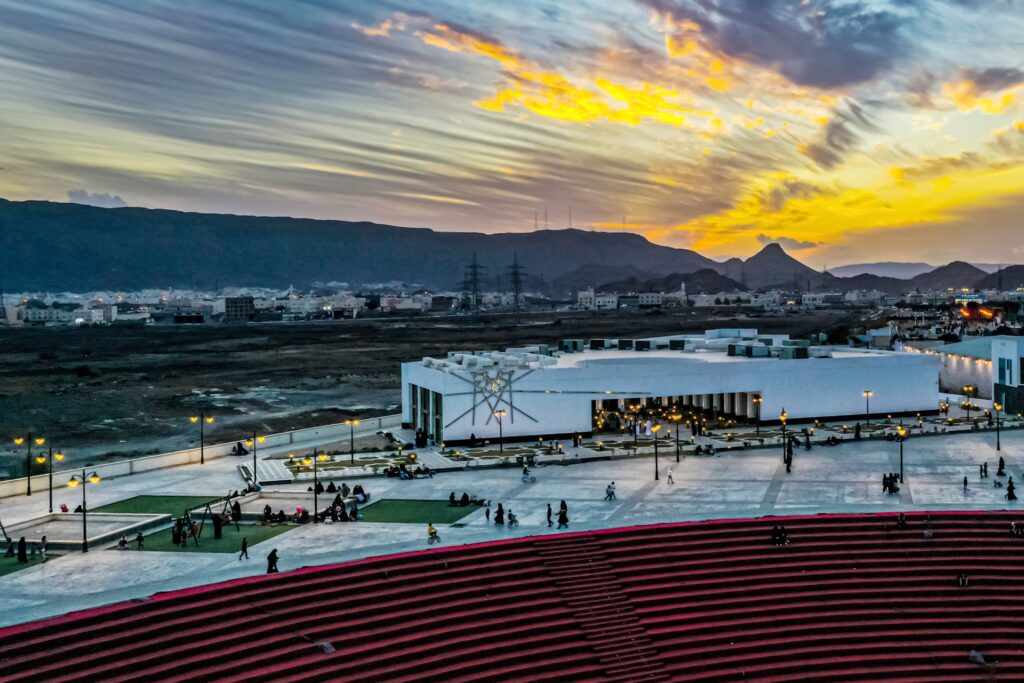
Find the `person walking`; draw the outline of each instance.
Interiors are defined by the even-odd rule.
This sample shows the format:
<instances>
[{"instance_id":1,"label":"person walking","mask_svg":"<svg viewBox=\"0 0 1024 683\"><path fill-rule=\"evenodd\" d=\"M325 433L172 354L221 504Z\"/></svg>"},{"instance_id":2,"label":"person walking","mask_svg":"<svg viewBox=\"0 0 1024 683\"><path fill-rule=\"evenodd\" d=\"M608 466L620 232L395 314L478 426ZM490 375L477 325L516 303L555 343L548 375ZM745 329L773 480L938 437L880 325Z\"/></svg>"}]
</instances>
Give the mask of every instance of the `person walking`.
<instances>
[{"instance_id":1,"label":"person walking","mask_svg":"<svg viewBox=\"0 0 1024 683\"><path fill-rule=\"evenodd\" d=\"M606 488L606 493L605 500L616 500L615 489L615 484L613 480Z\"/></svg>"},{"instance_id":2,"label":"person walking","mask_svg":"<svg viewBox=\"0 0 1024 683\"><path fill-rule=\"evenodd\" d=\"M241 545L241 551L238 560L241 560L243 556L248 560L249 559L248 548L248 542L247 537L243 537Z\"/></svg>"},{"instance_id":3,"label":"person walking","mask_svg":"<svg viewBox=\"0 0 1024 683\"><path fill-rule=\"evenodd\" d=\"M47 560L48 544L47 540L47 536L43 535L41 539L39 550L41 555L41 560L44 564Z\"/></svg>"},{"instance_id":4,"label":"person walking","mask_svg":"<svg viewBox=\"0 0 1024 683\"><path fill-rule=\"evenodd\" d=\"M135 539L137 550L144 550L144 539L143 534L139 531Z\"/></svg>"},{"instance_id":5,"label":"person walking","mask_svg":"<svg viewBox=\"0 0 1024 683\"><path fill-rule=\"evenodd\" d=\"M278 573L278 562L279 558L277 549L275 548L268 554L267 561L268 564L267 569L267 574Z\"/></svg>"},{"instance_id":6,"label":"person walking","mask_svg":"<svg viewBox=\"0 0 1024 683\"><path fill-rule=\"evenodd\" d=\"M966 494L968 490L968 478L965 476L963 479L963 492Z\"/></svg>"},{"instance_id":7,"label":"person walking","mask_svg":"<svg viewBox=\"0 0 1024 683\"><path fill-rule=\"evenodd\" d=\"M553 511L550 503L548 503L546 513L547 525L549 528L553 526Z\"/></svg>"},{"instance_id":8,"label":"person walking","mask_svg":"<svg viewBox=\"0 0 1024 683\"><path fill-rule=\"evenodd\" d=\"M999 457L997 476L1005 476L1005 464L1004 460L1002 456Z\"/></svg>"},{"instance_id":9,"label":"person walking","mask_svg":"<svg viewBox=\"0 0 1024 683\"><path fill-rule=\"evenodd\" d=\"M496 508L494 517L494 521L495 525L502 526L504 525L504 509L502 503L499 503Z\"/></svg>"},{"instance_id":10,"label":"person walking","mask_svg":"<svg viewBox=\"0 0 1024 683\"><path fill-rule=\"evenodd\" d=\"M668 484L674 484L673 473L672 467L668 467L667 470L667 480Z\"/></svg>"},{"instance_id":11,"label":"person walking","mask_svg":"<svg viewBox=\"0 0 1024 683\"><path fill-rule=\"evenodd\" d=\"M568 514L566 509L561 509L558 516L558 529L568 528L569 524Z\"/></svg>"},{"instance_id":12,"label":"person walking","mask_svg":"<svg viewBox=\"0 0 1024 683\"><path fill-rule=\"evenodd\" d=\"M485 508L485 519L489 524L491 515L490 501L488 501Z\"/></svg>"},{"instance_id":13,"label":"person walking","mask_svg":"<svg viewBox=\"0 0 1024 683\"><path fill-rule=\"evenodd\" d=\"M988 478L988 473L987 460L983 465L983 477Z\"/></svg>"},{"instance_id":14,"label":"person walking","mask_svg":"<svg viewBox=\"0 0 1024 683\"><path fill-rule=\"evenodd\" d=\"M18 541L17 554L17 561L20 563L28 563L26 539L23 535Z\"/></svg>"},{"instance_id":15,"label":"person walking","mask_svg":"<svg viewBox=\"0 0 1024 683\"><path fill-rule=\"evenodd\" d=\"M1013 501L1017 499L1015 492L1015 486L1013 482L1012 475L1007 484L1006 488L1007 490L1006 497L1008 501Z\"/></svg>"}]
</instances>

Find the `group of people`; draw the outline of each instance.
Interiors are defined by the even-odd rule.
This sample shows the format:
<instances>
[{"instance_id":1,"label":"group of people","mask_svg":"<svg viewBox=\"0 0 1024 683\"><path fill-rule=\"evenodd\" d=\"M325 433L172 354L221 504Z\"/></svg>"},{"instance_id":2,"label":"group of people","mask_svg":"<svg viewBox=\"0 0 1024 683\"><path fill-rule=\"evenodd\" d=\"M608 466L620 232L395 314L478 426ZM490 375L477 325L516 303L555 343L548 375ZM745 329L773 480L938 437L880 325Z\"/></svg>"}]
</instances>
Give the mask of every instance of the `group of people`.
<instances>
[{"instance_id":1,"label":"group of people","mask_svg":"<svg viewBox=\"0 0 1024 683\"><path fill-rule=\"evenodd\" d=\"M488 501L478 498L475 494L471 495L467 492L463 492L462 497L456 498L455 491L452 491L449 496L449 506L454 507L466 507L472 505L489 505Z\"/></svg>"},{"instance_id":2,"label":"group of people","mask_svg":"<svg viewBox=\"0 0 1024 683\"><path fill-rule=\"evenodd\" d=\"M130 544L126 534L122 534L116 546L118 550L126 550L130 549ZM140 530L135 537L136 549L140 550L144 549L144 540L143 535Z\"/></svg>"},{"instance_id":3,"label":"group of people","mask_svg":"<svg viewBox=\"0 0 1024 683\"><path fill-rule=\"evenodd\" d=\"M35 559L38 554L43 562L46 562L48 557L48 547L47 536L43 535L38 543L34 542L29 546L24 535L20 537L17 543L10 537L7 538L8 548L3 558L11 558L16 556L18 563L27 563Z\"/></svg>"},{"instance_id":4,"label":"group of people","mask_svg":"<svg viewBox=\"0 0 1024 683\"><path fill-rule=\"evenodd\" d=\"M616 491L615 482L613 481L606 486L606 491L604 500L616 500Z\"/></svg>"},{"instance_id":5,"label":"group of people","mask_svg":"<svg viewBox=\"0 0 1024 683\"><path fill-rule=\"evenodd\" d=\"M187 514L176 519L174 524L171 529L172 535L172 544L183 548L187 547L189 535L197 539L199 535L199 526L195 521L191 520L190 516Z\"/></svg>"},{"instance_id":6,"label":"group of people","mask_svg":"<svg viewBox=\"0 0 1024 683\"><path fill-rule=\"evenodd\" d=\"M694 452L695 455L704 455L715 456L715 449L713 445L709 444L703 447L698 444L695 449Z\"/></svg>"},{"instance_id":7,"label":"group of people","mask_svg":"<svg viewBox=\"0 0 1024 683\"><path fill-rule=\"evenodd\" d=\"M890 473L883 474L882 480L883 486L883 492L891 495L894 494L898 494L900 490L900 477L898 473L892 472Z\"/></svg>"},{"instance_id":8,"label":"group of people","mask_svg":"<svg viewBox=\"0 0 1024 683\"><path fill-rule=\"evenodd\" d=\"M402 464L389 466L385 471L386 477L396 477L402 480L409 480L421 477L426 477L433 478L434 474L432 470L427 466L423 465L419 465L413 470L409 470L404 462Z\"/></svg>"}]
</instances>

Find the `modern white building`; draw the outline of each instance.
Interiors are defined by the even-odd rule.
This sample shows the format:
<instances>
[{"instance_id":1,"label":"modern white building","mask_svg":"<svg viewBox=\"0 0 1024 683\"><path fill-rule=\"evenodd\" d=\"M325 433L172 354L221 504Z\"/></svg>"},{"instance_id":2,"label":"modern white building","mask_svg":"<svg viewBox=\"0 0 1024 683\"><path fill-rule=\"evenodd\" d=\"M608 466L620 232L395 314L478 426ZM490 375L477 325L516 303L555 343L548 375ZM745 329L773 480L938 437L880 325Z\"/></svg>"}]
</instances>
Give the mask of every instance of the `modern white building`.
<instances>
[{"instance_id":1,"label":"modern white building","mask_svg":"<svg viewBox=\"0 0 1024 683\"><path fill-rule=\"evenodd\" d=\"M631 405L662 406L695 406L740 419L777 422L783 409L793 420L856 418L864 415L868 406L863 392L870 391L871 415L931 413L937 411L939 362L936 356L839 347L818 347L780 335L760 335L753 329L734 329L650 339L564 340L559 351L539 346L502 351L452 352L444 359L428 358L402 365L403 423L409 428L425 430L434 441L451 443L499 437L522 439L594 432L602 414L627 411Z\"/></svg>"}]
</instances>

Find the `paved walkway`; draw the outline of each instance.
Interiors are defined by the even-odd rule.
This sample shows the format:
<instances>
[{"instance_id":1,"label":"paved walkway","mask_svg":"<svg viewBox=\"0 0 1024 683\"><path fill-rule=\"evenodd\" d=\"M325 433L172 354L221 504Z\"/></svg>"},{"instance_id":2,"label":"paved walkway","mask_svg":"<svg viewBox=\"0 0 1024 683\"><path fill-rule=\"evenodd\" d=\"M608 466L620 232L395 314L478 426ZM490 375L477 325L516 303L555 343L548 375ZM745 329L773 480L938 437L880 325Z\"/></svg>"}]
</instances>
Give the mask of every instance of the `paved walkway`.
<instances>
[{"instance_id":1,"label":"paved walkway","mask_svg":"<svg viewBox=\"0 0 1024 683\"><path fill-rule=\"evenodd\" d=\"M998 457L993 433L967 433L910 439L905 445L905 486L898 497L882 493L881 474L898 470L898 443L867 441L796 451L792 474L786 474L778 448L725 452L713 457L684 456L679 464L671 452L660 457L660 480L655 483L653 456L536 468L537 483L523 484L518 468L478 469L440 474L433 479L400 481L382 478L361 480L374 497L446 500L450 492L477 494L514 510L522 522L518 529L497 528L485 521L482 508L462 519L460 526L439 528L446 545L551 532L545 522L545 504L567 500L573 530L651 523L729 517L923 509L997 509L1024 504L1005 502L1005 489L992 488ZM164 591L264 572L265 558L271 548L279 549L281 570L426 547L424 525L358 523L299 527L250 549L252 561L237 560L235 555L210 553L121 552L97 549L87 554L73 553L0 578L0 590L6 609L0 611L0 626ZM220 495L243 486L235 458L225 458L202 465L193 465L105 481L88 488L90 507L141 494ZM47 497L44 489L31 497L9 498L0 502L0 515L6 525L46 513ZM1003 454L1015 483L1024 483L1024 430L1003 433ZM55 491L55 503L76 504L79 491ZM267 487L303 495L307 484ZM604 501L605 486L615 480L618 500ZM991 479L978 480L978 463L988 460ZM668 484L666 468L672 466L675 484ZM970 489L963 493L962 477L969 477Z\"/></svg>"}]
</instances>

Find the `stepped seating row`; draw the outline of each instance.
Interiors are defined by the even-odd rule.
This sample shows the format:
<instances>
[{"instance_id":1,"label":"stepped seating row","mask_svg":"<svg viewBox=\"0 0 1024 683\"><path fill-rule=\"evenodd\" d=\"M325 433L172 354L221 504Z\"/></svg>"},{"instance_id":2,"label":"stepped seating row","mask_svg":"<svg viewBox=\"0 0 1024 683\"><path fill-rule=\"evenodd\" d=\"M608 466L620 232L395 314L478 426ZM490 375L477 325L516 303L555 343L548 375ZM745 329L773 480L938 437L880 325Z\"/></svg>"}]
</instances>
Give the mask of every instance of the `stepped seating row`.
<instances>
[{"instance_id":1,"label":"stepped seating row","mask_svg":"<svg viewBox=\"0 0 1024 683\"><path fill-rule=\"evenodd\" d=\"M291 681L339 678L349 681L637 680L953 680L1024 677L1024 592L1015 587L1024 558L1024 540L1008 534L1011 513L932 513L933 538L923 538L924 515L907 515L910 529L896 530L893 515L843 515L673 524L502 541L391 556L207 586L0 630L0 665L4 681L141 680L205 681L251 679ZM784 522L791 544L778 548L770 542L772 524ZM967 661L971 648L984 653L988 667ZM960 571L971 578L967 589L956 585Z\"/></svg>"}]
</instances>

